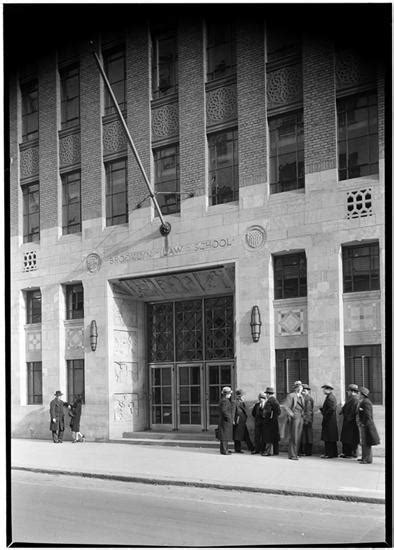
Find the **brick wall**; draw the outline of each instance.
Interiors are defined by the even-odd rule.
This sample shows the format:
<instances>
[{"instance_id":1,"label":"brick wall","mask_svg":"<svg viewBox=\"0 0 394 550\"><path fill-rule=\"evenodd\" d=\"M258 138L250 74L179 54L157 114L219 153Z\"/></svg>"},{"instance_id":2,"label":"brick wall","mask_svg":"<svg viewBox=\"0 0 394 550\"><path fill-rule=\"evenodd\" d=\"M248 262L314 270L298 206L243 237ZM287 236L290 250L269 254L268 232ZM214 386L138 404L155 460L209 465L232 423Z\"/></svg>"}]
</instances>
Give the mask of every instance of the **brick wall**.
<instances>
[{"instance_id":1,"label":"brick wall","mask_svg":"<svg viewBox=\"0 0 394 550\"><path fill-rule=\"evenodd\" d=\"M384 71L384 67L378 67L377 82L377 90L378 112L378 128L379 150L379 158L382 159L385 157L385 88Z\"/></svg>"},{"instance_id":2,"label":"brick wall","mask_svg":"<svg viewBox=\"0 0 394 550\"><path fill-rule=\"evenodd\" d=\"M10 189L9 193L10 201L10 236L12 237L17 236L20 232L18 217L19 213L18 208L19 169L19 157L18 134L17 113L18 91L18 82L15 73L10 80L9 85L10 102L9 106L10 134L10 168L9 181Z\"/></svg>"}]
</instances>

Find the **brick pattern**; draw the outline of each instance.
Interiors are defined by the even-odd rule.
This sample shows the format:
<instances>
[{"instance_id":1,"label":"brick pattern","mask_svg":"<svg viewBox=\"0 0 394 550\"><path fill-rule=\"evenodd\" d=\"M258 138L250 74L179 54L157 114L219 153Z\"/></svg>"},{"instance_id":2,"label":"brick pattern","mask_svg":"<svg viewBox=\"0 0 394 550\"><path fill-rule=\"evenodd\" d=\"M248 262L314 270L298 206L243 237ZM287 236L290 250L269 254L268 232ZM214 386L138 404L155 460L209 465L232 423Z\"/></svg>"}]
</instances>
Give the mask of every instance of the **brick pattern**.
<instances>
[{"instance_id":1,"label":"brick pattern","mask_svg":"<svg viewBox=\"0 0 394 550\"><path fill-rule=\"evenodd\" d=\"M9 87L10 100L9 104L10 132L10 185L9 195L10 199L10 236L13 237L20 234L20 229L18 217L19 213L18 204L19 182L19 155L18 132L17 101L18 103L18 82L16 76L14 75L10 78Z\"/></svg>"},{"instance_id":2,"label":"brick pattern","mask_svg":"<svg viewBox=\"0 0 394 550\"><path fill-rule=\"evenodd\" d=\"M307 37L304 41L303 69L304 89L304 128L305 150L305 174L336 168L336 119L334 61L334 52L332 44L321 41L309 40Z\"/></svg>"},{"instance_id":3,"label":"brick pattern","mask_svg":"<svg viewBox=\"0 0 394 550\"><path fill-rule=\"evenodd\" d=\"M242 24L239 28L237 35L237 69L238 109L239 155L239 183L240 187L267 181L267 124L266 117L264 43L264 30L262 24Z\"/></svg>"},{"instance_id":4,"label":"brick pattern","mask_svg":"<svg viewBox=\"0 0 394 550\"><path fill-rule=\"evenodd\" d=\"M379 67L378 73L377 88L378 114L378 128L379 150L379 158L384 160L385 154L385 90L384 71L384 67Z\"/></svg>"}]
</instances>

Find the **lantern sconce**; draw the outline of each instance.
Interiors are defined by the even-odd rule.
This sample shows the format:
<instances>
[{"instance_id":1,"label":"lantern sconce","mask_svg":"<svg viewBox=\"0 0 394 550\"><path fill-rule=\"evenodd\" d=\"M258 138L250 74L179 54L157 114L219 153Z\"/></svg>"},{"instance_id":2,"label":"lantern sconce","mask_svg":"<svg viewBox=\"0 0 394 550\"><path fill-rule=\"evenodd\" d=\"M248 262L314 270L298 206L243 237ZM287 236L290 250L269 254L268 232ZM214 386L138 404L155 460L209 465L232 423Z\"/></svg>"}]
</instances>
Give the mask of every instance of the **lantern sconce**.
<instances>
[{"instance_id":1,"label":"lantern sconce","mask_svg":"<svg viewBox=\"0 0 394 550\"><path fill-rule=\"evenodd\" d=\"M92 320L90 326L90 346L92 351L95 351L97 346L97 337L98 339L97 325L95 320Z\"/></svg>"},{"instance_id":2,"label":"lantern sconce","mask_svg":"<svg viewBox=\"0 0 394 550\"><path fill-rule=\"evenodd\" d=\"M261 320L260 313L259 309L257 305L254 305L252 309L250 327L251 325L251 331L253 342L258 342L260 337L261 331L261 324L262 326Z\"/></svg>"}]
</instances>

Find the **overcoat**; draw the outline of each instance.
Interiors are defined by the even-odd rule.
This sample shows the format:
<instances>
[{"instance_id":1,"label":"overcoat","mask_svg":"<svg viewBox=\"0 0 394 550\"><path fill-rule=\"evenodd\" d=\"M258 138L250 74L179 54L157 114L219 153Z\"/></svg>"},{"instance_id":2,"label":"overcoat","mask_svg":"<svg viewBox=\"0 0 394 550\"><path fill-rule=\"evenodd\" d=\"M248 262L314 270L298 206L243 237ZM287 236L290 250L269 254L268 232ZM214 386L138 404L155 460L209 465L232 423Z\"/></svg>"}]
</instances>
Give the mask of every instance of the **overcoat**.
<instances>
[{"instance_id":1,"label":"overcoat","mask_svg":"<svg viewBox=\"0 0 394 550\"><path fill-rule=\"evenodd\" d=\"M55 431L59 430L64 431L64 407L68 407L68 403L64 402L61 400L53 399L50 403L50 430Z\"/></svg>"},{"instance_id":2,"label":"overcoat","mask_svg":"<svg viewBox=\"0 0 394 550\"><path fill-rule=\"evenodd\" d=\"M328 442L338 442L338 431L336 414L336 410L337 402L335 397L333 393L327 395L322 407L320 409L323 415L321 435L321 440Z\"/></svg>"},{"instance_id":3,"label":"overcoat","mask_svg":"<svg viewBox=\"0 0 394 550\"><path fill-rule=\"evenodd\" d=\"M235 404L235 415L234 419L235 423L234 428L233 439L239 441L243 441L245 436L245 431L247 419L247 414L246 405L244 401L236 399Z\"/></svg>"},{"instance_id":4,"label":"overcoat","mask_svg":"<svg viewBox=\"0 0 394 550\"><path fill-rule=\"evenodd\" d=\"M263 411L265 410L261 407L260 406L260 402L257 402L254 406L252 410L252 416L253 416L255 420L255 424L259 426L262 426L264 422Z\"/></svg>"},{"instance_id":5,"label":"overcoat","mask_svg":"<svg viewBox=\"0 0 394 550\"><path fill-rule=\"evenodd\" d=\"M279 427L278 418L281 412L281 409L278 400L274 396L270 396L267 400L264 406L263 411L263 443L274 443L280 441Z\"/></svg>"},{"instance_id":6,"label":"overcoat","mask_svg":"<svg viewBox=\"0 0 394 550\"><path fill-rule=\"evenodd\" d=\"M351 395L347 400L340 411L343 416L343 422L340 439L343 444L348 445L355 447L359 444L360 438L359 429L357 423L357 414L359 403L357 396Z\"/></svg>"},{"instance_id":7,"label":"overcoat","mask_svg":"<svg viewBox=\"0 0 394 550\"><path fill-rule=\"evenodd\" d=\"M228 398L222 397L219 403L219 409L218 436L219 440L226 441L231 441L233 438L233 422L234 418L235 406L233 402Z\"/></svg>"},{"instance_id":8,"label":"overcoat","mask_svg":"<svg viewBox=\"0 0 394 550\"><path fill-rule=\"evenodd\" d=\"M70 422L70 426L71 430L75 432L79 432L80 428L80 422L82 409L82 405L81 401L77 401L72 404L70 413L69 413L71 417Z\"/></svg>"},{"instance_id":9,"label":"overcoat","mask_svg":"<svg viewBox=\"0 0 394 550\"><path fill-rule=\"evenodd\" d=\"M312 397L307 393L304 397L304 401L303 424L303 443L307 443L312 444L313 442L313 417L314 401Z\"/></svg>"},{"instance_id":10,"label":"overcoat","mask_svg":"<svg viewBox=\"0 0 394 550\"><path fill-rule=\"evenodd\" d=\"M365 445L370 446L378 445L380 442L379 436L374 423L373 418L373 409L372 402L368 398L364 398L359 405L358 411L360 423L364 429L365 433Z\"/></svg>"}]
</instances>

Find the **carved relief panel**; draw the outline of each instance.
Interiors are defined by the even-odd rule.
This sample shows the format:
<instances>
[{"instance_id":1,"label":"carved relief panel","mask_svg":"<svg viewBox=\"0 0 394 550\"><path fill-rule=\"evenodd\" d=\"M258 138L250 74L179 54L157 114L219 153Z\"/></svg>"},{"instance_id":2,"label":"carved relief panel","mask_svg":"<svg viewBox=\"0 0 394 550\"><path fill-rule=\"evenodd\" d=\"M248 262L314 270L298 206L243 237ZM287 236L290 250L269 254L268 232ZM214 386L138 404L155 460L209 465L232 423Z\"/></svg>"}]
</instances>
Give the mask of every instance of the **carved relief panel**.
<instances>
[{"instance_id":1,"label":"carved relief panel","mask_svg":"<svg viewBox=\"0 0 394 550\"><path fill-rule=\"evenodd\" d=\"M376 331L380 330L380 301L364 301L362 302L353 302L345 303L344 308L345 332L355 332Z\"/></svg>"},{"instance_id":2,"label":"carved relief panel","mask_svg":"<svg viewBox=\"0 0 394 550\"><path fill-rule=\"evenodd\" d=\"M26 327L25 338L26 361L41 361L42 344L41 323L40 325L30 326Z\"/></svg>"},{"instance_id":3,"label":"carved relief panel","mask_svg":"<svg viewBox=\"0 0 394 550\"><path fill-rule=\"evenodd\" d=\"M66 326L65 329L66 344L65 348L66 356L72 358L83 357L84 353L84 330L83 326Z\"/></svg>"},{"instance_id":4,"label":"carved relief panel","mask_svg":"<svg viewBox=\"0 0 394 550\"><path fill-rule=\"evenodd\" d=\"M126 151L127 147L127 143L125 133L123 128L121 124L118 120L103 123L103 151L104 155L107 155L124 151Z\"/></svg>"},{"instance_id":5,"label":"carved relief panel","mask_svg":"<svg viewBox=\"0 0 394 550\"><path fill-rule=\"evenodd\" d=\"M291 336L300 335L304 334L304 313L302 309L293 309L295 310L281 311L277 311L278 319L278 334L281 336Z\"/></svg>"},{"instance_id":6,"label":"carved relief panel","mask_svg":"<svg viewBox=\"0 0 394 550\"><path fill-rule=\"evenodd\" d=\"M137 355L137 335L136 331L118 330L114 330L114 359L117 361L124 361L129 362L133 360Z\"/></svg>"},{"instance_id":7,"label":"carved relief panel","mask_svg":"<svg viewBox=\"0 0 394 550\"><path fill-rule=\"evenodd\" d=\"M230 121L237 118L237 91L236 86L234 83L233 85L222 87L207 91L206 98L206 114L207 126L212 126L212 125Z\"/></svg>"},{"instance_id":8,"label":"carved relief panel","mask_svg":"<svg viewBox=\"0 0 394 550\"><path fill-rule=\"evenodd\" d=\"M179 122L178 103L173 103L161 106L152 109L152 140L155 141L173 137L178 135L179 131Z\"/></svg>"},{"instance_id":9,"label":"carved relief panel","mask_svg":"<svg viewBox=\"0 0 394 550\"><path fill-rule=\"evenodd\" d=\"M115 393L113 396L113 420L116 422L131 422L133 415L139 416L139 399L138 394L134 393Z\"/></svg>"},{"instance_id":10,"label":"carved relief panel","mask_svg":"<svg viewBox=\"0 0 394 550\"><path fill-rule=\"evenodd\" d=\"M61 168L74 165L80 163L81 157L80 148L81 150L80 138L80 134L79 132L72 134L67 135L59 137L59 148L60 166Z\"/></svg>"},{"instance_id":11,"label":"carved relief panel","mask_svg":"<svg viewBox=\"0 0 394 550\"><path fill-rule=\"evenodd\" d=\"M21 149L20 154L20 174L21 179L37 176L39 172L39 148L40 147L36 146L23 149Z\"/></svg>"},{"instance_id":12,"label":"carved relief panel","mask_svg":"<svg viewBox=\"0 0 394 550\"><path fill-rule=\"evenodd\" d=\"M373 66L370 64L366 63L364 59L354 51L350 49L336 51L335 75L336 73L336 86L338 90L354 87L374 80L376 77Z\"/></svg>"},{"instance_id":13,"label":"carved relief panel","mask_svg":"<svg viewBox=\"0 0 394 550\"><path fill-rule=\"evenodd\" d=\"M288 66L272 71L267 74L267 90L268 110L277 107L284 107L293 103L301 102L303 98L303 93L302 70L301 64Z\"/></svg>"}]
</instances>

